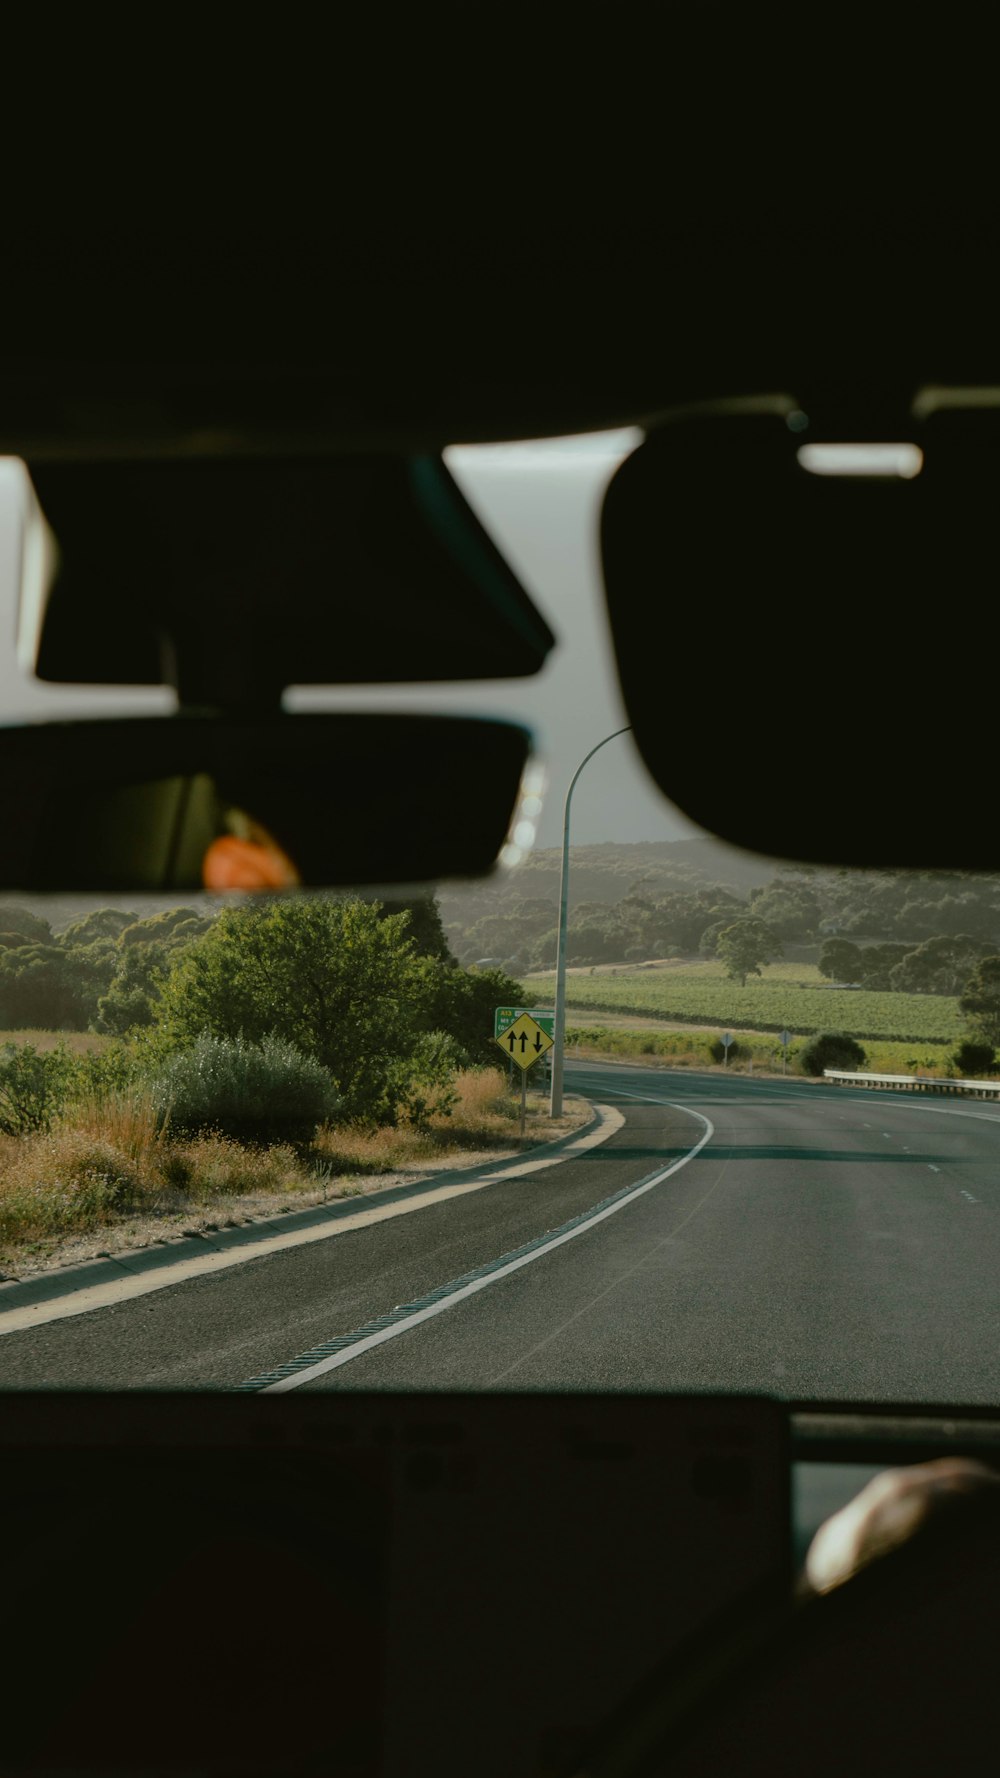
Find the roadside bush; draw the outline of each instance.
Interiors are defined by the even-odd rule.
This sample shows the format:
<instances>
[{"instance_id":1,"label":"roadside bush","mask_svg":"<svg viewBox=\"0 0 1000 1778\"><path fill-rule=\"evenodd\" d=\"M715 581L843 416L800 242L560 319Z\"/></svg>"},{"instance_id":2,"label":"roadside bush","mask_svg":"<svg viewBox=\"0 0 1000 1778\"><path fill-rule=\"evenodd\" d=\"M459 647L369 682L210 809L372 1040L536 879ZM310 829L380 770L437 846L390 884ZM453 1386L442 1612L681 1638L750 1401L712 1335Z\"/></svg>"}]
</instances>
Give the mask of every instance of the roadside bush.
<instances>
[{"instance_id":1,"label":"roadside bush","mask_svg":"<svg viewBox=\"0 0 1000 1778\"><path fill-rule=\"evenodd\" d=\"M188 1048L205 1032L219 1039L257 1044L274 1035L328 1071L340 1096L339 1116L342 1121L392 1121L395 1111L391 1085L404 1078L395 1064L407 1057L421 1031L452 1028L446 1018L427 1016L421 959L409 934L410 912L383 917L381 906L360 900L312 896L263 898L221 911L205 934L183 949L162 986L155 1010L156 1030L180 1052ZM492 1008L487 1028L492 1033Z\"/></svg>"},{"instance_id":2,"label":"roadside bush","mask_svg":"<svg viewBox=\"0 0 1000 1778\"><path fill-rule=\"evenodd\" d=\"M237 1038L217 1038L204 1033L193 1046L172 1056L152 1082L153 1103L161 1119L168 1120L172 1132L217 1131L235 1141L260 1145L309 1142L319 1124L336 1118L341 1104L329 1073L315 1058L306 1056L289 1043L275 1036L265 1036L259 1045Z\"/></svg>"},{"instance_id":3,"label":"roadside bush","mask_svg":"<svg viewBox=\"0 0 1000 1778\"><path fill-rule=\"evenodd\" d=\"M735 1062L748 1059L752 1052L750 1048L734 1040L729 1048L729 1066ZM709 1044L709 1053L713 1061L718 1064L725 1064L726 1056L726 1051L721 1039L716 1039Z\"/></svg>"},{"instance_id":4,"label":"roadside bush","mask_svg":"<svg viewBox=\"0 0 1000 1778\"><path fill-rule=\"evenodd\" d=\"M823 1032L816 1034L803 1045L799 1057L800 1064L804 1072L816 1077L821 1076L826 1068L834 1069L853 1070L864 1066L867 1059L863 1046L852 1036L845 1032Z\"/></svg>"},{"instance_id":5,"label":"roadside bush","mask_svg":"<svg viewBox=\"0 0 1000 1778\"><path fill-rule=\"evenodd\" d=\"M46 1130L65 1102L77 1064L62 1044L49 1052L40 1052L31 1045L7 1043L0 1050L0 1132L16 1136L31 1134Z\"/></svg>"},{"instance_id":6,"label":"roadside bush","mask_svg":"<svg viewBox=\"0 0 1000 1778\"><path fill-rule=\"evenodd\" d=\"M398 1090L398 1113L416 1130L427 1131L433 1118L450 1115L459 1098L455 1085L455 1076L464 1059L464 1053L459 1043L447 1033L434 1030L420 1037L409 1057L398 1066L403 1077Z\"/></svg>"},{"instance_id":7,"label":"roadside bush","mask_svg":"<svg viewBox=\"0 0 1000 1778\"><path fill-rule=\"evenodd\" d=\"M961 1042L951 1058L961 1078L990 1074L995 1071L997 1062L996 1051L993 1045L987 1042L968 1039Z\"/></svg>"}]
</instances>

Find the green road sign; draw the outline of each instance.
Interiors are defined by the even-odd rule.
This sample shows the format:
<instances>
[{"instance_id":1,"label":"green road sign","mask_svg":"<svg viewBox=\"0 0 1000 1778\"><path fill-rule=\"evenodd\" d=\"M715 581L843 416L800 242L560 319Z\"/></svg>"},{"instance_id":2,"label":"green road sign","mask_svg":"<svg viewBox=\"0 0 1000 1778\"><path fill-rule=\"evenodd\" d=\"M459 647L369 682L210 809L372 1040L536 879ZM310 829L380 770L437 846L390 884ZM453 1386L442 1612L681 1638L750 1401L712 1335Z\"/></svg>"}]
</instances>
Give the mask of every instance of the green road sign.
<instances>
[{"instance_id":1,"label":"green road sign","mask_svg":"<svg viewBox=\"0 0 1000 1778\"><path fill-rule=\"evenodd\" d=\"M555 1016L554 1011L547 1009L516 1007L499 1007L495 1009L494 1028L494 1038L499 1039L521 1016L526 1015L534 1020L548 1036L554 1040L554 1028Z\"/></svg>"}]
</instances>

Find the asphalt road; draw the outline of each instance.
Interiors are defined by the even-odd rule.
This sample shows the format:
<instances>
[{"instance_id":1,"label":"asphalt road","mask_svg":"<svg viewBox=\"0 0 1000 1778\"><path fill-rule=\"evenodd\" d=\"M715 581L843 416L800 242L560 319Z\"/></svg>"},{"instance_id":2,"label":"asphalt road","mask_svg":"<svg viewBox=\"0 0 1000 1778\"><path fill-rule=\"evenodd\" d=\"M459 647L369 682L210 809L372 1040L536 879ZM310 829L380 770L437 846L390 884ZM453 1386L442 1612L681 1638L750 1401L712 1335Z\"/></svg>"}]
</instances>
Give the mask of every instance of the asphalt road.
<instances>
[{"instance_id":1,"label":"asphalt road","mask_svg":"<svg viewBox=\"0 0 1000 1778\"><path fill-rule=\"evenodd\" d=\"M625 1111L625 1126L585 1155L406 1215L28 1331L0 1335L0 1387L478 1389L592 1388L761 1390L795 1399L997 1405L1000 1400L1000 1113L981 1105L713 1075L578 1063L568 1084Z\"/></svg>"}]
</instances>

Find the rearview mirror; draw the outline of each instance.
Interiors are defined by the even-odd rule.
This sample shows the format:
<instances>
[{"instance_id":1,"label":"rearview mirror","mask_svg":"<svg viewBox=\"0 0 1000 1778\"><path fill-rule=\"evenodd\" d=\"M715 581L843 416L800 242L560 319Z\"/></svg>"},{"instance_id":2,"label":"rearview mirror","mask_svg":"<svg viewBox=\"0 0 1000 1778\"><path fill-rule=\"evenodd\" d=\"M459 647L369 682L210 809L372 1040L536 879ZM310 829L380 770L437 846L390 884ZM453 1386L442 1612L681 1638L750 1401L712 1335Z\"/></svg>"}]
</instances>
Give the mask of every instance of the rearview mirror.
<instances>
[{"instance_id":1,"label":"rearview mirror","mask_svg":"<svg viewBox=\"0 0 1000 1778\"><path fill-rule=\"evenodd\" d=\"M530 743L529 731L515 724L471 718L352 713L327 715L284 715L261 721L191 717L58 723L0 730L0 888L29 890L128 890L412 884L489 873L515 820Z\"/></svg>"}]
</instances>

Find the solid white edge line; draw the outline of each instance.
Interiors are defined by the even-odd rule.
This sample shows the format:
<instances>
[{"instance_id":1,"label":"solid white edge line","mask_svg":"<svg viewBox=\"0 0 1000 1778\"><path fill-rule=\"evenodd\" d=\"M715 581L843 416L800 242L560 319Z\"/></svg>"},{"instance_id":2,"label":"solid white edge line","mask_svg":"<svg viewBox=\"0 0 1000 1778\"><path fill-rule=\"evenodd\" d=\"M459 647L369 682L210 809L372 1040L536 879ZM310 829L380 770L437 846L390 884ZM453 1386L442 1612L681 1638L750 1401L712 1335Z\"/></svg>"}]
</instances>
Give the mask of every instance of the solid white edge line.
<instances>
[{"instance_id":1,"label":"solid white edge line","mask_svg":"<svg viewBox=\"0 0 1000 1778\"><path fill-rule=\"evenodd\" d=\"M399 1322L380 1330L303 1370L264 1387L258 1393L278 1393L287 1392L348 1363L365 1353L412 1329L580 1236L627 1206L688 1164L715 1134L714 1126L707 1117L691 1108L657 1098L649 1101L681 1111L705 1124L705 1133L695 1146L678 1160L634 1188L615 1202L564 1233L462 1287L443 1299L429 1304ZM639 1098L639 1094L622 1095Z\"/></svg>"}]
</instances>

